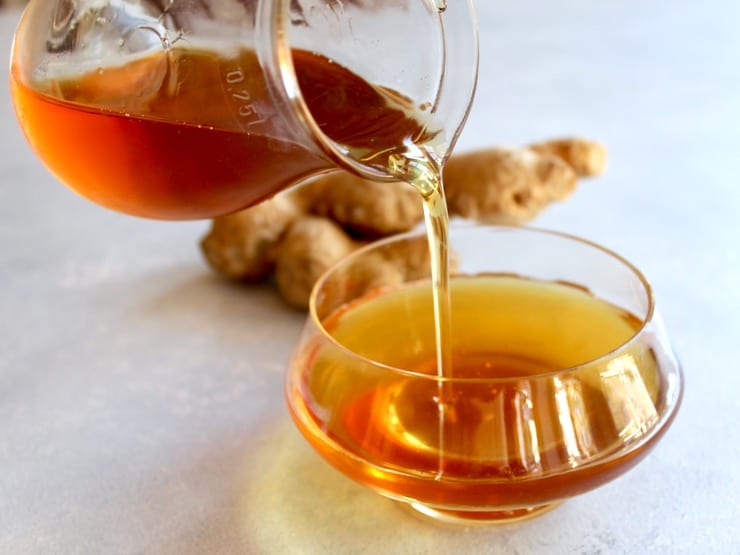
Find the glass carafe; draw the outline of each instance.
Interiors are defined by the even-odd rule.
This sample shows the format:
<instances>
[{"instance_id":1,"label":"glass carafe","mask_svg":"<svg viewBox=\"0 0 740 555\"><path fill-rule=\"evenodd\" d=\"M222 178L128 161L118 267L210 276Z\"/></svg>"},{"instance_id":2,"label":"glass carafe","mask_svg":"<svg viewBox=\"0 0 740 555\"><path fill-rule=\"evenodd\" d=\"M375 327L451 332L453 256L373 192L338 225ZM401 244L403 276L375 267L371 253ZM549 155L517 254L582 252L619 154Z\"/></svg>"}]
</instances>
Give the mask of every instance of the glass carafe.
<instances>
[{"instance_id":1,"label":"glass carafe","mask_svg":"<svg viewBox=\"0 0 740 555\"><path fill-rule=\"evenodd\" d=\"M314 174L342 167L373 180L395 179L388 170L389 156L414 150L441 165L449 154L469 111L477 75L477 35L472 0L454 0L448 4L435 0L31 0L18 27L12 53L11 90L19 121L32 148L59 180L91 200L121 212L161 219L198 219L232 212L256 203Z\"/></svg>"}]
</instances>

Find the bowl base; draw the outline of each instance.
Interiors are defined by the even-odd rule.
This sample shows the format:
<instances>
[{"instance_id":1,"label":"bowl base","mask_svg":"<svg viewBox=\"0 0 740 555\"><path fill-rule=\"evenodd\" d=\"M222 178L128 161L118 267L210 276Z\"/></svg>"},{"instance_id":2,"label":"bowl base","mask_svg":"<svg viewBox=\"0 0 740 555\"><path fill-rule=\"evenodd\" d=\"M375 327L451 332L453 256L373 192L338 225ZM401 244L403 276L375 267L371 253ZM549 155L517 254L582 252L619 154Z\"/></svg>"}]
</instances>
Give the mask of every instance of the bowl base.
<instances>
[{"instance_id":1,"label":"bowl base","mask_svg":"<svg viewBox=\"0 0 740 555\"><path fill-rule=\"evenodd\" d=\"M450 510L431 507L420 503L403 503L416 513L441 523L464 526L514 523L539 516L558 506L561 502L553 503L530 507L507 510Z\"/></svg>"}]
</instances>

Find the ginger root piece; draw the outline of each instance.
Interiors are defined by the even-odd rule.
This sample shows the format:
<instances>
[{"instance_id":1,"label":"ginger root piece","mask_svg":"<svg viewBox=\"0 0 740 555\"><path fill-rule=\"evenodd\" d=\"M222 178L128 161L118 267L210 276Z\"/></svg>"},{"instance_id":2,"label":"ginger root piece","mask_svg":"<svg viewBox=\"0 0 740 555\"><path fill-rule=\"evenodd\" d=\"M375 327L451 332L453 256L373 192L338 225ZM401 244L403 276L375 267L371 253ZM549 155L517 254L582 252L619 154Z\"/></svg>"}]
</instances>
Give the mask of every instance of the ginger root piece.
<instances>
[{"instance_id":1,"label":"ginger root piece","mask_svg":"<svg viewBox=\"0 0 740 555\"><path fill-rule=\"evenodd\" d=\"M607 156L605 147L596 142L578 138L565 138L537 143L529 147L516 149L488 148L452 156L444 168L444 186L451 215L495 223L520 224L528 222L552 202L564 199L575 189L577 178L596 176L604 171ZM334 172L317 178L301 187L297 194L310 213L332 218L346 228L369 237L378 237L409 230L423 220L423 210L417 192L405 183L382 183L369 181L345 172Z\"/></svg>"},{"instance_id":2,"label":"ginger root piece","mask_svg":"<svg viewBox=\"0 0 740 555\"><path fill-rule=\"evenodd\" d=\"M296 196L307 208L313 214L330 218L349 230L367 236L384 236L409 230L423 219L423 209L418 192L406 183L400 182L384 183L366 180L344 172L336 172L323 175L301 186L296 192Z\"/></svg>"},{"instance_id":3,"label":"ginger root piece","mask_svg":"<svg viewBox=\"0 0 740 555\"><path fill-rule=\"evenodd\" d=\"M308 309L310 294L314 285L325 272L346 256L368 242L353 241L343 229L334 222L326 218L310 215L297 220L288 231L277 250L275 273L278 290L285 301L294 308ZM430 254L426 237L422 235L415 239L403 243L390 245L369 255L358 258L354 263L345 267L341 286L353 288L354 295L361 295L372 289L391 286L430 276ZM451 259L451 267L457 266L453 255Z\"/></svg>"},{"instance_id":4,"label":"ginger root piece","mask_svg":"<svg viewBox=\"0 0 740 555\"><path fill-rule=\"evenodd\" d=\"M596 142L578 138L562 138L533 144L528 148L542 155L553 155L563 160L575 171L578 177L594 177L600 175L605 171L607 160L607 151L605 146Z\"/></svg>"},{"instance_id":5,"label":"ginger root piece","mask_svg":"<svg viewBox=\"0 0 740 555\"><path fill-rule=\"evenodd\" d=\"M430 261L428 245L426 237L420 236L418 240L381 247L345 263L336 268L321 289L320 293L316 298L316 311L321 315L329 314L348 301L375 294L380 290L399 285L406 282L430 276ZM301 305L293 305L299 308L305 308ZM308 298L304 305L308 307Z\"/></svg>"},{"instance_id":6,"label":"ginger root piece","mask_svg":"<svg viewBox=\"0 0 740 555\"><path fill-rule=\"evenodd\" d=\"M560 158L548 155L543 156L530 149L505 149L499 148L469 152L451 158L444 169L445 189L450 213L470 219L494 223L521 224L532 219L551 202L565 198L576 188L577 176L574 170Z\"/></svg>"},{"instance_id":7,"label":"ginger root piece","mask_svg":"<svg viewBox=\"0 0 740 555\"><path fill-rule=\"evenodd\" d=\"M208 262L219 273L233 279L249 281L259 281L268 277L274 269L274 250L290 224L302 214L297 205L286 195L279 195L249 209L213 219L211 230L201 241L201 248Z\"/></svg>"},{"instance_id":8,"label":"ginger root piece","mask_svg":"<svg viewBox=\"0 0 740 555\"><path fill-rule=\"evenodd\" d=\"M407 184L370 182L345 172L336 172L318 177L295 189L238 213L214 219L212 228L201 244L206 259L216 271L233 279L252 281L264 279L274 272L279 292L294 307L305 308L315 281L327 269L366 241L411 229L423 220L423 209L418 193ZM606 149L598 143L584 139L572 138L541 142L519 149L492 148L453 155L444 168L445 188L450 214L491 223L522 224L528 222L552 202L566 198L575 188L579 177L596 176L605 170ZM421 242L422 248L400 254L358 270L363 282L380 285L398 283L415 270L420 278L428 274L429 260L425 242Z\"/></svg>"},{"instance_id":9,"label":"ginger root piece","mask_svg":"<svg viewBox=\"0 0 740 555\"><path fill-rule=\"evenodd\" d=\"M292 306L303 309L307 307L311 291L316 281L329 267L361 245L361 243L353 241L340 226L328 219L309 215L296 220L288 230L276 251L275 264L275 277L278 289L284 300Z\"/></svg>"}]
</instances>

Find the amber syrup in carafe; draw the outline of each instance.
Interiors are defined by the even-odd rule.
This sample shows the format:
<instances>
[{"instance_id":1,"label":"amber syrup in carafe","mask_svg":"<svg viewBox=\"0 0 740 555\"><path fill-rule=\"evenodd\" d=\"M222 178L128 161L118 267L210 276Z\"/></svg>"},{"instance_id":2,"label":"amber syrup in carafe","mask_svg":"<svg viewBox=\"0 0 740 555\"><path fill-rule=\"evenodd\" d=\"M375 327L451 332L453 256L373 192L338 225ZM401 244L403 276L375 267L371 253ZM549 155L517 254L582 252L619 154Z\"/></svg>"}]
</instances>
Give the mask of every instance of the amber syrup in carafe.
<instances>
[{"instance_id":1,"label":"amber syrup in carafe","mask_svg":"<svg viewBox=\"0 0 740 555\"><path fill-rule=\"evenodd\" d=\"M64 183L95 202L125 213L160 219L192 219L210 217L236 211L264 199L314 173L327 168L327 160L276 132L284 123L275 111L255 52L247 49L230 58L213 51L174 48L115 67L109 67L75 75L65 75L34 83L22 82L18 68L12 68L11 89L19 121L31 145L48 168ZM334 140L361 154L391 153L396 146L420 140L424 127L390 94L319 54L295 49L292 58L305 101L323 131Z\"/></svg>"}]
</instances>

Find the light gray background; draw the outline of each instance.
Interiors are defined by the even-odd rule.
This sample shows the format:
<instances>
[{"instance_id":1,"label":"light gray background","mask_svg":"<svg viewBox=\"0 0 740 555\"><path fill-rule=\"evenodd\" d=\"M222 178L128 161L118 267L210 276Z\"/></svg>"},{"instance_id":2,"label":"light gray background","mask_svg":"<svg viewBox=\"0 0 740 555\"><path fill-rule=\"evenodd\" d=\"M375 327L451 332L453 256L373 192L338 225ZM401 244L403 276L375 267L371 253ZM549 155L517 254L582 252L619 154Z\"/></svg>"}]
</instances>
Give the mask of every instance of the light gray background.
<instances>
[{"instance_id":1,"label":"light gray background","mask_svg":"<svg viewBox=\"0 0 740 555\"><path fill-rule=\"evenodd\" d=\"M610 168L603 178L582 185L573 198L548 210L535 224L583 235L617 250L640 266L652 281L687 377L685 402L673 428L645 462L629 474L538 519L518 525L462 530L436 527L342 478L315 456L292 427L282 400L281 378L304 317L285 308L268 287L245 289L219 281L205 266L196 246L207 224L146 222L99 209L58 185L33 156L17 129L5 85L0 90L0 553L322 554L327 553L720 554L738 552L739 447L740 229L740 4L731 0L520 1L480 2L482 65L478 98L459 148L519 143L570 133L599 138L611 148ZM0 58L7 59L17 10L0 14Z\"/></svg>"}]
</instances>

